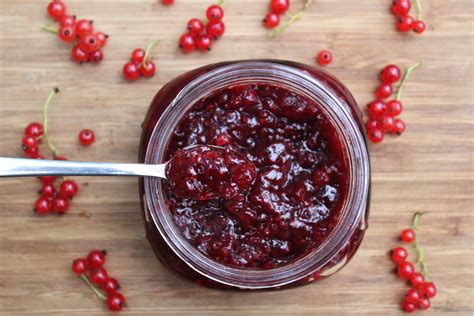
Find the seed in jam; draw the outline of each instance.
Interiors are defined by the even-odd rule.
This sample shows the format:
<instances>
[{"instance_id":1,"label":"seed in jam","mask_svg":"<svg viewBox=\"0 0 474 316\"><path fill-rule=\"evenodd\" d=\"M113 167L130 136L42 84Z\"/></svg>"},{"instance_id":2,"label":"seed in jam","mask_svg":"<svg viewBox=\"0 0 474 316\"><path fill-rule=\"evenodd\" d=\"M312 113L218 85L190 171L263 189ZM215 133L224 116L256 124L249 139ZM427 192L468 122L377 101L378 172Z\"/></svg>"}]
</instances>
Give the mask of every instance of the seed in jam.
<instances>
[{"instance_id":1,"label":"seed in jam","mask_svg":"<svg viewBox=\"0 0 474 316\"><path fill-rule=\"evenodd\" d=\"M229 199L234 197L239 193L245 193L254 181L256 176L256 168L254 164L250 162L242 155L227 148L204 146L201 145L179 150L176 153L167 165L166 172L169 183L174 193L179 197L198 200L207 200L217 198L222 198Z\"/></svg>"},{"instance_id":2,"label":"seed in jam","mask_svg":"<svg viewBox=\"0 0 474 316\"><path fill-rule=\"evenodd\" d=\"M207 200L199 200L180 197L172 183L164 183L167 204L175 223L185 239L195 248L213 260L228 266L255 269L272 269L287 265L305 256L319 247L329 236L340 220L342 206L347 196L348 178L348 165L343 145L335 127L321 109L321 105L309 98L285 87L261 83L230 86L220 89L197 101L182 117L174 130L165 152L166 159L170 159L175 155L182 155L181 150L190 146L201 145L225 146L255 165L255 179L252 183L246 175L244 181L249 187L245 190L232 191L232 197ZM221 176L220 167L216 167L217 176Z\"/></svg>"}]
</instances>

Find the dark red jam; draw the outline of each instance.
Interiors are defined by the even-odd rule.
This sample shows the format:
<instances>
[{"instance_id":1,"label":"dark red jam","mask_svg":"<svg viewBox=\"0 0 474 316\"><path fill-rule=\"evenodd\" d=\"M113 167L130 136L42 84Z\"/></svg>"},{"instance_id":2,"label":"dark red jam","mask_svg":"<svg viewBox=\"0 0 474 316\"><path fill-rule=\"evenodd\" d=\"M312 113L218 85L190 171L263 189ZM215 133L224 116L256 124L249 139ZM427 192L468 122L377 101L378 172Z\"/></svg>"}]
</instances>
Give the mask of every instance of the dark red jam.
<instances>
[{"instance_id":1,"label":"dark red jam","mask_svg":"<svg viewBox=\"0 0 474 316\"><path fill-rule=\"evenodd\" d=\"M229 147L225 148L220 147L200 145L178 150L174 155L167 165L166 172L169 184L172 189L174 195L184 198L199 200L206 200L218 198L230 199L234 197L239 193L245 193L254 181L256 176L256 168L254 164L246 159L242 154L232 151Z\"/></svg>"},{"instance_id":2,"label":"dark red jam","mask_svg":"<svg viewBox=\"0 0 474 316\"><path fill-rule=\"evenodd\" d=\"M199 144L225 146L240 154L256 166L256 179L247 190L237 191L232 188L226 198L201 201L179 197L181 192L166 189L167 203L176 223L183 235L191 244L213 260L234 267L246 267L258 269L270 269L288 264L317 248L327 237L338 222L342 205L346 197L348 184L346 159L341 141L335 128L321 111L320 106L304 96L281 87L265 84L249 84L233 86L213 92L210 96L200 100L187 111L175 129L166 149L166 158L170 159L176 154L181 155L180 149ZM218 178L224 175L219 170Z\"/></svg>"}]
</instances>

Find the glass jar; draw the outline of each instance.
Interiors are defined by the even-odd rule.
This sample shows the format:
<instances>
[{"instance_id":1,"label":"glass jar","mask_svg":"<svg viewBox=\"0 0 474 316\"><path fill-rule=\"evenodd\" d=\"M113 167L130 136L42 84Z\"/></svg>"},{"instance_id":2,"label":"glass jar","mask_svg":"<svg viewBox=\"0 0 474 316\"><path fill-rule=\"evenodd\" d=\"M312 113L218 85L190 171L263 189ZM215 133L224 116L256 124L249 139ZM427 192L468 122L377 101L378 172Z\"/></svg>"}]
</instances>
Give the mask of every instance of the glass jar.
<instances>
[{"instance_id":1,"label":"glass jar","mask_svg":"<svg viewBox=\"0 0 474 316\"><path fill-rule=\"evenodd\" d=\"M280 86L303 95L319 104L321 109L335 128L341 140L348 163L348 192L341 209L338 221L331 233L318 248L298 260L277 268L266 270L234 268L212 260L194 247L186 240L177 227L165 202L162 180L151 178L141 178L139 182L141 203L147 236L156 254L162 263L175 272L199 284L221 288L248 289L262 289L279 288L298 285L325 278L341 269L351 258L359 247L366 229L370 194L370 172L369 157L361 113L353 97L344 85L332 76L318 69L294 62L271 60L225 62L207 66L188 72L172 80L161 89L154 98L143 123L138 162L150 164L163 163L166 148L169 140L180 119L195 102L222 88L237 84L266 83Z\"/></svg>"}]
</instances>

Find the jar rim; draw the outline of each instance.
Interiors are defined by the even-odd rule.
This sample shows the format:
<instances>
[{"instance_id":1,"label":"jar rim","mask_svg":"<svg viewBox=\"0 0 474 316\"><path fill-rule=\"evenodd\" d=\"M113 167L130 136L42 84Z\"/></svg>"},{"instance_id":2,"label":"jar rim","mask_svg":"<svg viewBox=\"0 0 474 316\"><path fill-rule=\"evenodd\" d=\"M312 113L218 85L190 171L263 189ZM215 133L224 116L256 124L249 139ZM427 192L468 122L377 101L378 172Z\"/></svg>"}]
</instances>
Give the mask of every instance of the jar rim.
<instances>
[{"instance_id":1,"label":"jar rim","mask_svg":"<svg viewBox=\"0 0 474 316\"><path fill-rule=\"evenodd\" d=\"M183 88L169 104L154 127L148 142L145 157L145 164L164 163L164 153L171 135L183 114L199 100L219 89L235 84L262 82L273 83L303 94L316 102L336 129L344 148L348 163L348 184L347 195L341 209L341 217L336 226L319 247L302 257L281 267L265 270L234 268L212 260L189 243L177 228L165 203L162 181L155 178L144 178L144 184L147 208L155 225L163 239L173 252L192 269L202 275L221 284L248 289L256 289L280 287L307 276L324 267L348 241L363 220L369 195L370 169L369 158L365 138L352 115L349 107L328 85L300 69L275 61L241 61L220 66L196 77Z\"/></svg>"}]
</instances>

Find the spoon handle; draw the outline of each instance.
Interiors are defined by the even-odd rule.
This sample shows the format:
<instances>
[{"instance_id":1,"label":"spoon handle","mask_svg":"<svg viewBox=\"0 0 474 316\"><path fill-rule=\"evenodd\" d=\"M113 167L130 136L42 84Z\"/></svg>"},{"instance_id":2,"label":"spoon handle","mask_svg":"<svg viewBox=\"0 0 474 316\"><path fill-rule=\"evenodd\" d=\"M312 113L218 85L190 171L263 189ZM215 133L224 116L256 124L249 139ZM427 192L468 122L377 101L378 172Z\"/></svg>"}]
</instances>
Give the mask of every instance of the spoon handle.
<instances>
[{"instance_id":1,"label":"spoon handle","mask_svg":"<svg viewBox=\"0 0 474 316\"><path fill-rule=\"evenodd\" d=\"M166 164L138 164L116 163L94 162L83 162L52 160L15 158L6 158L0 157L0 177L16 177L39 176L145 176L166 178L165 169Z\"/></svg>"}]
</instances>

